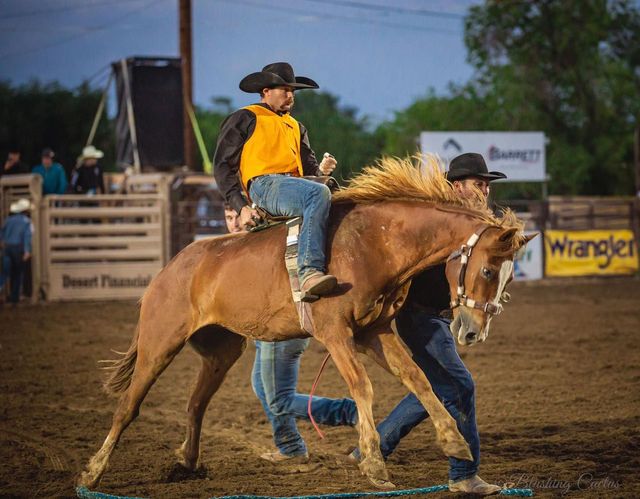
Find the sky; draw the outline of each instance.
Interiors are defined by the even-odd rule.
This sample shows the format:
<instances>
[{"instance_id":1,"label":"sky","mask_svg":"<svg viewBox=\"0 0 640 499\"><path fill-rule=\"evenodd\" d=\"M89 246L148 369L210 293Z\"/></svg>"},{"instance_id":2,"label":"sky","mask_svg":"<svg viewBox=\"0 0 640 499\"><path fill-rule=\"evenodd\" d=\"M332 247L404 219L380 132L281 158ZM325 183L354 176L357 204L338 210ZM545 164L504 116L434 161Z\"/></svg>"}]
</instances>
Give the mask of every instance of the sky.
<instances>
[{"instance_id":1,"label":"sky","mask_svg":"<svg viewBox=\"0 0 640 499\"><path fill-rule=\"evenodd\" d=\"M245 75L259 70L268 63L282 61L291 63L297 75L312 77L323 89L340 97L340 105L354 107L375 122L390 118L432 88L439 94L446 93L449 82L464 83L473 75L473 69L466 61L463 20L468 7L479 2L474 0L193 0L193 22L194 101L208 107L213 97L230 97L237 108L256 101L256 96L239 91L238 83ZM37 78L44 82L56 80L67 87L75 87L88 78L97 87L106 84L110 62L131 56L179 56L178 27L178 0L0 0L0 79L19 84Z\"/></svg>"}]
</instances>

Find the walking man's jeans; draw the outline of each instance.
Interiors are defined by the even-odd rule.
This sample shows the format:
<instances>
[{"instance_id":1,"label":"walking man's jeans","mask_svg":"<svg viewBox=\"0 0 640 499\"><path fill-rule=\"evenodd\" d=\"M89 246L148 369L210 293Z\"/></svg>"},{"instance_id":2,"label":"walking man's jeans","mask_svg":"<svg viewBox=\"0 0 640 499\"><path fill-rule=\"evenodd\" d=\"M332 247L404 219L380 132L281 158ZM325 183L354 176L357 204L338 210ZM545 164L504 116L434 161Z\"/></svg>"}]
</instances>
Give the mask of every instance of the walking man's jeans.
<instances>
[{"instance_id":1,"label":"walking man's jeans","mask_svg":"<svg viewBox=\"0 0 640 499\"><path fill-rule=\"evenodd\" d=\"M0 288L2 288L9 279L11 284L10 297L11 303L18 303L20 298L20 291L23 278L24 266L23 256L24 256L22 245L9 245L4 248L2 266L2 274L0 277Z\"/></svg>"},{"instance_id":2,"label":"walking man's jeans","mask_svg":"<svg viewBox=\"0 0 640 499\"><path fill-rule=\"evenodd\" d=\"M307 410L309 395L296 393L296 389L301 355L308 346L310 339L293 339L277 342L256 341L256 354L252 376L253 389L259 399L272 426L274 442L279 451L288 456L304 455L308 450L296 426L296 418L308 419ZM312 400L312 415L318 423L329 425L355 425L357 418L357 412L354 402L349 399L332 399L314 396Z\"/></svg>"},{"instance_id":3,"label":"walking man's jeans","mask_svg":"<svg viewBox=\"0 0 640 499\"><path fill-rule=\"evenodd\" d=\"M250 187L250 196L257 205L275 216L302 216L303 220L298 242L299 247L298 262L298 274L301 279L314 270L325 272L325 254L327 223L331 204L331 194L329 189L324 185L297 177L273 174L257 177L252 180Z\"/></svg>"},{"instance_id":4,"label":"walking man's jeans","mask_svg":"<svg viewBox=\"0 0 640 499\"><path fill-rule=\"evenodd\" d=\"M449 479L455 482L469 478L476 474L480 465L480 438L476 424L475 388L471 375L460 358L449 328L449 321L408 306L401 310L396 321L400 336L409 348L415 362L424 372L435 394L456 421L458 429L469 445L474 461L465 461L461 459L449 458ZM380 449L385 459L393 452L403 438L420 423L430 416L415 395L411 393L404 398L377 427L380 438Z\"/></svg>"},{"instance_id":5,"label":"walking man's jeans","mask_svg":"<svg viewBox=\"0 0 640 499\"><path fill-rule=\"evenodd\" d=\"M469 445L473 458L472 462L449 457L450 466L449 475L450 480L457 481L471 477L477 473L480 462L480 444L475 415L475 392L473 379L457 353L453 337L449 329L449 321L420 311L409 306L402 309L397 319L398 332L411 351L414 360L423 371L431 384L434 392L457 423L457 427ZM380 434L382 455L386 458L392 453L402 438L429 415L414 394L408 394L377 427Z\"/></svg>"}]
</instances>

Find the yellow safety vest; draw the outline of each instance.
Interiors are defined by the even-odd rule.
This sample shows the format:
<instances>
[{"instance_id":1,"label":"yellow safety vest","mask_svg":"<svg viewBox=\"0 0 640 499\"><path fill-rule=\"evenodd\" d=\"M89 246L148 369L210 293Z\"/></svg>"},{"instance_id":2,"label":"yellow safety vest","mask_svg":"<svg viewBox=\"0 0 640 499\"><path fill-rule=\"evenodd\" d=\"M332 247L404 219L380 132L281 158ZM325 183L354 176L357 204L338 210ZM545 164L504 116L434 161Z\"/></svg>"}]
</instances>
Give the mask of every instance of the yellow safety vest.
<instances>
[{"instance_id":1,"label":"yellow safety vest","mask_svg":"<svg viewBox=\"0 0 640 499\"><path fill-rule=\"evenodd\" d=\"M256 123L254 132L244 144L240 160L240 173L243 186L247 189L249 180L260 175L279 173L288 173L297 176L303 176L303 170L300 149L301 136L299 123L288 114L280 115L259 105L251 105L244 108L254 113L256 117Z\"/></svg>"}]
</instances>

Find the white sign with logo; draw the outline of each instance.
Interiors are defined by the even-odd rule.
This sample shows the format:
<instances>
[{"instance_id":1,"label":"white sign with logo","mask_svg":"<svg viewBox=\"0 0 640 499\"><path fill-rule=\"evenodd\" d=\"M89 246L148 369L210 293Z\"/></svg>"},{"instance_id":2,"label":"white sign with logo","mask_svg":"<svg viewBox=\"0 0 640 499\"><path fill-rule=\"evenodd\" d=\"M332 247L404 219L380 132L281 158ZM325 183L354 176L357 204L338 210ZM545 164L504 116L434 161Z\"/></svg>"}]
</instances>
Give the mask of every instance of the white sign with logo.
<instances>
[{"instance_id":1,"label":"white sign with logo","mask_svg":"<svg viewBox=\"0 0 640 499\"><path fill-rule=\"evenodd\" d=\"M451 159L463 153L472 152L481 154L484 158L490 171L499 171L507 175L506 181L544 181L546 177L545 148L545 137L543 132L422 132L420 136L421 152L437 154L446 161L447 167Z\"/></svg>"},{"instance_id":2,"label":"white sign with logo","mask_svg":"<svg viewBox=\"0 0 640 499\"><path fill-rule=\"evenodd\" d=\"M543 236L541 232L533 239L525 246L518 251L515 258L514 275L515 280L534 280L543 278ZM536 231L525 231L526 235L536 234Z\"/></svg>"}]
</instances>

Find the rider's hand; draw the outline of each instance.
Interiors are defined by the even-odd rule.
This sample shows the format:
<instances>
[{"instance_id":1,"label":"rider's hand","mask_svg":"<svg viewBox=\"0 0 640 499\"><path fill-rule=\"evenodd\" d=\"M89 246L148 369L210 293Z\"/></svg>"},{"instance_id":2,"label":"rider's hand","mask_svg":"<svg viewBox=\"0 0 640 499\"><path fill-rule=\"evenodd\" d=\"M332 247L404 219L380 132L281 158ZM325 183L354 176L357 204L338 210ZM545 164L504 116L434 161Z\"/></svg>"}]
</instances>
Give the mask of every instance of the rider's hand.
<instances>
[{"instance_id":1,"label":"rider's hand","mask_svg":"<svg viewBox=\"0 0 640 499\"><path fill-rule=\"evenodd\" d=\"M324 152L323 159L319 165L320 172L324 175L330 175L335 169L337 165L337 161L332 155L327 152Z\"/></svg>"},{"instance_id":2,"label":"rider's hand","mask_svg":"<svg viewBox=\"0 0 640 499\"><path fill-rule=\"evenodd\" d=\"M241 227L246 228L255 227L260 219L260 216L256 210L247 205L242 208L240 214L239 219L239 223Z\"/></svg>"},{"instance_id":3,"label":"rider's hand","mask_svg":"<svg viewBox=\"0 0 640 499\"><path fill-rule=\"evenodd\" d=\"M28 261L31 257L31 253L27 252L26 251L23 255L23 260L24 262Z\"/></svg>"}]
</instances>

